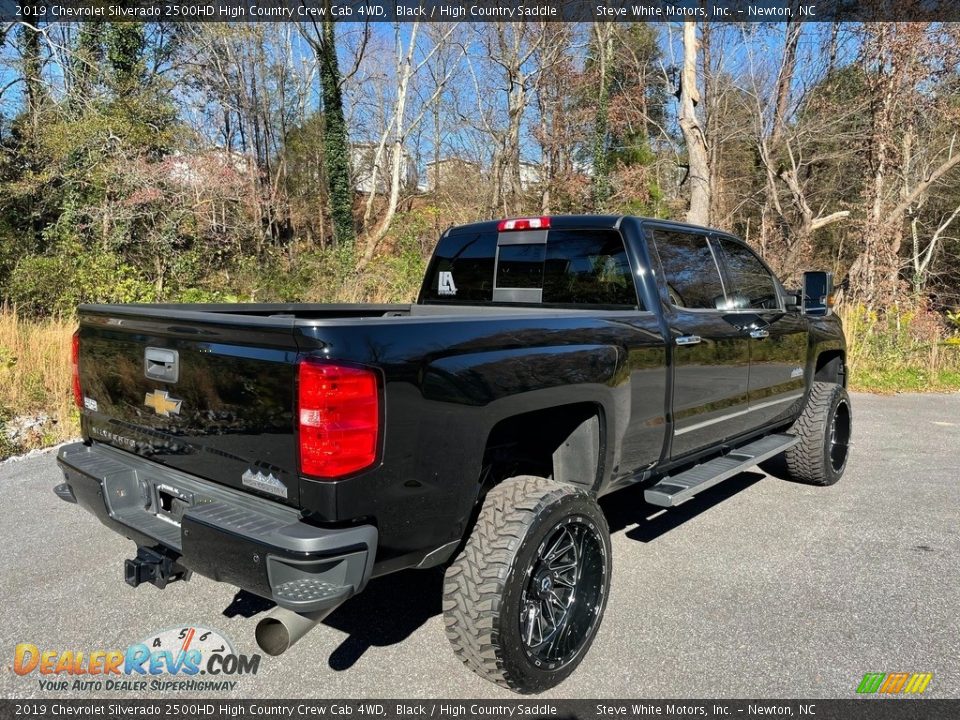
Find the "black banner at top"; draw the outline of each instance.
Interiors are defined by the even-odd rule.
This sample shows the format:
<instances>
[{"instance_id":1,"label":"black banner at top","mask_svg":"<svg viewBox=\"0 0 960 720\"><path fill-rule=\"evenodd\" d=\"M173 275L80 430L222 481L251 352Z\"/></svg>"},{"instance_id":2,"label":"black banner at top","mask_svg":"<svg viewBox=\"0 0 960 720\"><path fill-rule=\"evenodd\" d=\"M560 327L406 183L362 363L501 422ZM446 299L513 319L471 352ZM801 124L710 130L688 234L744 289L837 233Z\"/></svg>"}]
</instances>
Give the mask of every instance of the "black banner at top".
<instances>
[{"instance_id":1,"label":"black banner at top","mask_svg":"<svg viewBox=\"0 0 960 720\"><path fill-rule=\"evenodd\" d=\"M326 18L350 22L384 22L407 21L442 22L541 21L556 22L673 22L687 20L730 22L938 21L960 21L960 0L723 0L305 0L24 0L0 0L0 22L20 21L32 23L103 21L181 22L264 22L319 21Z\"/></svg>"}]
</instances>

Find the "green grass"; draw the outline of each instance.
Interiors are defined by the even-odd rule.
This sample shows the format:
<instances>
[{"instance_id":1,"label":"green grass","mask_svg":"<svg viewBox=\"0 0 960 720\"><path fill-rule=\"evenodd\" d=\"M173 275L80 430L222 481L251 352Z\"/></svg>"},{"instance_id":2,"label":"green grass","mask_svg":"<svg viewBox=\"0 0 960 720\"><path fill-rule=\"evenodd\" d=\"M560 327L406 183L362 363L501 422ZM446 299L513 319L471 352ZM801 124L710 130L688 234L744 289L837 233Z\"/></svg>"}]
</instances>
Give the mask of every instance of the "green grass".
<instances>
[{"instance_id":1,"label":"green grass","mask_svg":"<svg viewBox=\"0 0 960 720\"><path fill-rule=\"evenodd\" d=\"M850 388L856 391L886 394L901 392L960 392L960 371L951 369L931 370L918 367L880 368L873 367L871 368L854 368L851 373Z\"/></svg>"}]
</instances>

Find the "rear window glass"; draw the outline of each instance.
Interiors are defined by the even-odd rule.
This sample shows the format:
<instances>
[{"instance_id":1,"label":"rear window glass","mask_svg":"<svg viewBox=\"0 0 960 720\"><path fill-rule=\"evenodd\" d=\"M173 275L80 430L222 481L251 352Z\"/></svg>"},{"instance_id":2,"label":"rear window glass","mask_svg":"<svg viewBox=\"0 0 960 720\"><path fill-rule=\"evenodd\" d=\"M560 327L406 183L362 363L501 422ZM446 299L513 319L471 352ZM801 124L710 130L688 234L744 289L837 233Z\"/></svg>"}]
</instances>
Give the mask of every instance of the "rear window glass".
<instances>
[{"instance_id":1,"label":"rear window glass","mask_svg":"<svg viewBox=\"0 0 960 720\"><path fill-rule=\"evenodd\" d=\"M546 245L540 244L506 245L500 247L497 269L497 288L541 288L543 283L545 251Z\"/></svg>"},{"instance_id":2,"label":"rear window glass","mask_svg":"<svg viewBox=\"0 0 960 720\"><path fill-rule=\"evenodd\" d=\"M488 303L493 301L494 279L499 290L542 290L542 303L548 305L593 305L617 308L640 308L629 262L619 232L611 229L592 230L548 230L546 243L504 244L497 247L498 232L452 233L441 240L429 269L422 300L429 302Z\"/></svg>"},{"instance_id":3,"label":"rear window glass","mask_svg":"<svg viewBox=\"0 0 960 720\"><path fill-rule=\"evenodd\" d=\"M492 301L496 250L498 235L496 231L486 232L474 232L452 233L441 239L431 263L423 292L423 300L467 303L487 303Z\"/></svg>"}]
</instances>

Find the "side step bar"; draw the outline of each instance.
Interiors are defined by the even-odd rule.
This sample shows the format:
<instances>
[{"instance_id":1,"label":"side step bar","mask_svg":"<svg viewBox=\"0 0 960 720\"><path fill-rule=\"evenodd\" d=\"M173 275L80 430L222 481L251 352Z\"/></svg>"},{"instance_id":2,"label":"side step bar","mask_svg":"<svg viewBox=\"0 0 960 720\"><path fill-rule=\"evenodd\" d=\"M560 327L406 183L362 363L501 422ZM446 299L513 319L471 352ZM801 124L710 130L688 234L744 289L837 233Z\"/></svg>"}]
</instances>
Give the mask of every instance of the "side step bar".
<instances>
[{"instance_id":1,"label":"side step bar","mask_svg":"<svg viewBox=\"0 0 960 720\"><path fill-rule=\"evenodd\" d=\"M752 442L729 453L693 467L674 476L667 476L645 491L644 496L647 503L663 507L674 507L703 491L755 465L780 453L796 444L799 440L796 436L785 434L773 434Z\"/></svg>"}]
</instances>

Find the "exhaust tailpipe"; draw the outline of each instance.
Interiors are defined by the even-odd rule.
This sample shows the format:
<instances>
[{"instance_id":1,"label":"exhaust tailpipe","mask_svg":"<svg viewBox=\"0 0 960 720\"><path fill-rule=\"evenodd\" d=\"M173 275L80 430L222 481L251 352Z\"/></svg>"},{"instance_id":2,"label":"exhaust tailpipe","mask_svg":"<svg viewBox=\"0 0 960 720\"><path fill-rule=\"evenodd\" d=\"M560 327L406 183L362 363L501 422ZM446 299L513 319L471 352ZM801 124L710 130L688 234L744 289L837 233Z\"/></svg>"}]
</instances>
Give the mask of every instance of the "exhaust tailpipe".
<instances>
[{"instance_id":1,"label":"exhaust tailpipe","mask_svg":"<svg viewBox=\"0 0 960 720\"><path fill-rule=\"evenodd\" d=\"M331 608L315 612L302 614L278 606L268 615L259 621L255 630L255 638L258 645L264 652L272 656L278 656L286 651L311 630L336 608Z\"/></svg>"}]
</instances>

